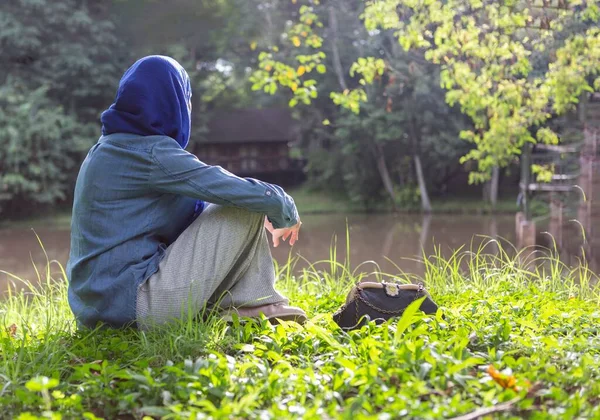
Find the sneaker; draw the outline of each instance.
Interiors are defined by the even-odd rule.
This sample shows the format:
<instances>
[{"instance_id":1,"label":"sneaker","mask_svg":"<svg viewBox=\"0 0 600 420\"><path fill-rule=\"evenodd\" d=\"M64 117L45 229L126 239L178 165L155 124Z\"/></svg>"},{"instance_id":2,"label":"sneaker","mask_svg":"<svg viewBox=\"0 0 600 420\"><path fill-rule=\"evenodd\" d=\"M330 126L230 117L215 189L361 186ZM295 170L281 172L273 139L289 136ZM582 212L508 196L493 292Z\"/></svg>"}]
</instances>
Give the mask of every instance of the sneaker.
<instances>
[{"instance_id":1,"label":"sneaker","mask_svg":"<svg viewBox=\"0 0 600 420\"><path fill-rule=\"evenodd\" d=\"M303 325L307 320L307 314L300 308L279 303L280 304L269 304L261 306L249 307L230 308L222 312L221 316L225 321L230 322L233 320L233 313L237 313L238 317L243 318L258 318L262 314L272 323L277 324L278 320L289 321L293 321Z\"/></svg>"}]
</instances>

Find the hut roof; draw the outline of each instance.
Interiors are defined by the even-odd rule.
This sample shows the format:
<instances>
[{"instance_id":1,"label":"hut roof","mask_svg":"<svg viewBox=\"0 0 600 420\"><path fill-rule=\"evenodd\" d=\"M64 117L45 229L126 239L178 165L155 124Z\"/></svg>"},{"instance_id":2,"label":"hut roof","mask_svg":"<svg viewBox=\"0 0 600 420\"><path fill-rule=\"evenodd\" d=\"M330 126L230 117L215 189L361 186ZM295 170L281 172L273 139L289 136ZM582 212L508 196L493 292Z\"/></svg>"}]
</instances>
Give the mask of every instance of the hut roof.
<instances>
[{"instance_id":1,"label":"hut roof","mask_svg":"<svg viewBox=\"0 0 600 420\"><path fill-rule=\"evenodd\" d=\"M260 142L286 142L292 140L295 123L289 111L285 109L237 109L239 110L225 111L220 112L208 122L208 132L203 143L237 143Z\"/></svg>"}]
</instances>

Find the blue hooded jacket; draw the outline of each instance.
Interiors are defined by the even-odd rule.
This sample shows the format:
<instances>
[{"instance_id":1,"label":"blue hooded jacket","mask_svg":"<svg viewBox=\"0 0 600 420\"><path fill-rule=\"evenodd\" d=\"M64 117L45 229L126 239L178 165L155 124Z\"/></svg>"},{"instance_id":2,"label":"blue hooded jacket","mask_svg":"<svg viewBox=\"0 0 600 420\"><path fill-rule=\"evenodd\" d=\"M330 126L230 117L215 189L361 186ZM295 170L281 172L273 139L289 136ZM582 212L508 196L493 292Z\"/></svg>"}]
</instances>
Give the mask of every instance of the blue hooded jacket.
<instances>
[{"instance_id":1,"label":"blue hooded jacket","mask_svg":"<svg viewBox=\"0 0 600 420\"><path fill-rule=\"evenodd\" d=\"M164 56L149 56L139 60L127 70L120 82L115 101L101 116L102 128L102 134L106 136L115 133L129 133L143 136L162 135L175 139L182 149L186 148L189 142L191 130L191 103L192 93L190 79L184 68L174 59ZM199 215L204 208L205 203L199 199L195 205L195 214Z\"/></svg>"},{"instance_id":2,"label":"blue hooded jacket","mask_svg":"<svg viewBox=\"0 0 600 420\"><path fill-rule=\"evenodd\" d=\"M205 201L222 205L244 208L250 211L266 214L276 228L293 226L299 220L294 201L280 187L249 178L240 178L216 166L206 165L184 149L190 138L191 91L189 79L184 69L173 58L152 56L139 60L125 74L120 82L115 103L101 115L103 135L90 150L80 169L75 188L71 230L71 247L67 270L69 282L69 304L79 324L93 327L99 322L115 327L135 324L137 293L139 286L157 271L166 250L200 213Z\"/></svg>"}]
</instances>

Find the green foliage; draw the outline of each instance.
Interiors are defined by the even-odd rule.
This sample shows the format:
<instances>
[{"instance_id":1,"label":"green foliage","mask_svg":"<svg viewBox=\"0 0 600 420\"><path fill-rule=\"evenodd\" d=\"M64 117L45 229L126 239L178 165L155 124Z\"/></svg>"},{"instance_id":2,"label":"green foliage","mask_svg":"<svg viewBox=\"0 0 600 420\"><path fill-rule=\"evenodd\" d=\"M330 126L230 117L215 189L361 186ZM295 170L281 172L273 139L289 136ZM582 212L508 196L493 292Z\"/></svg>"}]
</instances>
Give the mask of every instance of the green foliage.
<instances>
[{"instance_id":1,"label":"green foliage","mask_svg":"<svg viewBox=\"0 0 600 420\"><path fill-rule=\"evenodd\" d=\"M525 1L489 2L475 0L428 1L428 2L387 0L368 3L364 13L365 25L371 30L378 28L394 30L403 49L424 50L427 60L442 66L441 79L448 103L460 105L463 112L473 120L474 130L464 130L461 137L475 144L476 148L465 155L462 161L475 160L479 170L471 174L471 182L485 181L494 166L507 166L527 142L557 143L558 139L546 131L539 131L537 138L531 133L532 129L542 126L554 113L560 114L572 109L584 92L593 90L592 83L600 68L600 32L597 27L600 18L597 2L559 2L557 8L543 3L534 6ZM547 49L552 49L555 55L546 57L546 62L531 60Z\"/></svg>"},{"instance_id":2,"label":"green foliage","mask_svg":"<svg viewBox=\"0 0 600 420\"><path fill-rule=\"evenodd\" d=\"M371 84L377 76L382 76L386 69L386 65L384 59L378 59L371 57L363 58L365 57L359 57L357 61L353 63L350 69L350 76L354 76L356 72L357 73L361 74L364 78L359 80L360 84L364 85L367 83Z\"/></svg>"},{"instance_id":3,"label":"green foliage","mask_svg":"<svg viewBox=\"0 0 600 420\"><path fill-rule=\"evenodd\" d=\"M360 56L357 61L352 65L349 72L350 76L354 77L357 73L362 75L358 82L362 85L371 84L378 77L382 76L386 68L384 60L371 57L364 58ZM360 108L359 103L367 101L367 93L361 88L350 90L346 89L343 93L331 92L330 96L334 103L353 112L358 115Z\"/></svg>"},{"instance_id":4,"label":"green foliage","mask_svg":"<svg viewBox=\"0 0 600 420\"><path fill-rule=\"evenodd\" d=\"M466 149L466 144L459 139L458 132L462 122L461 116L445 104L440 89L436 86L437 74L433 67L421 67L407 57L399 57L388 65L394 69L382 80L381 89L369 88L371 100L363 105L361 114L342 112L337 118L335 138L339 145L337 149L344 155L354 157L356 164L348 163L343 166L345 171L357 172L356 165L373 166L371 179L359 174L354 177L363 180L363 184L352 178L350 197L361 194L356 191L361 185L363 194L380 194L381 186L380 173L376 172L378 156L383 156L397 191L408 191L418 189L414 167L413 157L419 154L425 169L427 185L435 191L436 186L444 183L446 175L459 168L458 158ZM395 194L394 200L399 208L410 208L419 195L412 194L411 199L403 193L402 198ZM356 89L343 99L350 100L352 94L362 90Z\"/></svg>"},{"instance_id":5,"label":"green foliage","mask_svg":"<svg viewBox=\"0 0 600 420\"><path fill-rule=\"evenodd\" d=\"M126 57L115 33L115 25L104 17L106 10L105 2L95 1L82 2L74 0L7 0L0 10L0 210L10 216L28 214L44 205L48 206L66 200L72 187L78 162L98 135L97 126L89 126L90 121L97 122L100 111L110 104L123 67L122 58Z\"/></svg>"},{"instance_id":6,"label":"green foliage","mask_svg":"<svg viewBox=\"0 0 600 420\"><path fill-rule=\"evenodd\" d=\"M547 183L551 181L554 174L554 165L543 165L533 164L531 168L532 172L536 176L536 180L541 183Z\"/></svg>"},{"instance_id":7,"label":"green foliage","mask_svg":"<svg viewBox=\"0 0 600 420\"><path fill-rule=\"evenodd\" d=\"M590 75L597 76L600 72L600 28L590 28L583 34L578 34L567 40L564 46L556 51L556 61L550 64L547 85L555 93L554 108L559 113L563 113L573 108L573 104L577 104L582 93L600 90L599 78L595 80L594 84L590 83ZM590 15L590 20L600 22L599 14ZM589 8L592 9L593 3Z\"/></svg>"},{"instance_id":8,"label":"green foliage","mask_svg":"<svg viewBox=\"0 0 600 420\"><path fill-rule=\"evenodd\" d=\"M411 185L407 185L397 189L396 194L397 203L398 207L402 209L415 210L419 210L420 200L420 191L417 186Z\"/></svg>"},{"instance_id":9,"label":"green foliage","mask_svg":"<svg viewBox=\"0 0 600 420\"><path fill-rule=\"evenodd\" d=\"M406 53L394 45L393 33L386 31L369 33L359 18L364 5L361 1L342 2L335 1L325 5L315 4L310 7L300 7L297 15L291 14L292 24L282 30L282 42L258 54L258 65L252 76L253 88L288 98L291 108L302 104L297 114L305 126L305 133L311 139L306 143L309 178L312 185L329 189L333 185L344 191L353 202L376 207L383 201L391 205L407 201L395 196L394 190L413 189L417 181L412 158L419 155L427 173L424 188L436 188L445 182L446 176L458 167L458 157L467 150L457 134L464 120L444 102L443 92L439 87L439 70L427 63L419 53ZM317 36L330 41L318 45L298 42L291 45L286 41L299 36L294 25L306 23L306 13L310 13L309 26L304 25L300 34L308 37ZM331 101L320 99L323 91ZM320 72L318 66L321 62L327 65Z\"/></svg>"},{"instance_id":10,"label":"green foliage","mask_svg":"<svg viewBox=\"0 0 600 420\"><path fill-rule=\"evenodd\" d=\"M0 11L0 40L2 59L0 63L0 84L9 82L21 88L25 87L34 90L40 87L46 87L48 96L62 105L67 112L87 121L97 121L99 109L110 104L116 90L116 85L123 71L123 58L129 58L116 34L113 22L105 17L108 7L105 1L93 0L83 2L76 0L7 0Z\"/></svg>"},{"instance_id":11,"label":"green foliage","mask_svg":"<svg viewBox=\"0 0 600 420\"><path fill-rule=\"evenodd\" d=\"M363 89L353 89L352 91L346 90L342 93L335 92L331 92L330 96L334 103L335 104L343 107L348 109L357 115L359 113L360 109L359 103L367 101L367 95Z\"/></svg>"},{"instance_id":12,"label":"green foliage","mask_svg":"<svg viewBox=\"0 0 600 420\"><path fill-rule=\"evenodd\" d=\"M22 215L30 213L31 208L41 204L51 204L66 199L70 185L69 175L73 170L76 160L86 151L93 134L88 126L81 123L72 115L65 113L61 106L48 98L44 88L26 92L20 92L5 85L0 90L0 205L10 214L18 213Z\"/></svg>"},{"instance_id":13,"label":"green foliage","mask_svg":"<svg viewBox=\"0 0 600 420\"><path fill-rule=\"evenodd\" d=\"M458 251L447 260L435 254L424 261L425 271L424 283L442 309L434 316L413 313L381 326L369 325L358 331L344 333L332 322L331 313L341 305L349 288L365 276L359 271L352 272L345 263L333 260L317 263L293 278L290 266L279 267L279 287L311 315L305 327L289 322L274 327L264 320L227 325L214 316L201 323L191 318L157 331L112 330L76 331L66 299L66 283L44 278L41 287L31 287L27 295L14 293L0 303L0 403L6 417L27 419L48 418L116 418L121 415L163 418L380 418L403 416L409 418L448 418L511 401L498 418L597 418L600 414L596 401L600 395L599 321L600 314L598 289L586 268L569 269L553 258L536 261L538 267L530 270L520 263L526 255L510 256L501 248L497 254L486 254L486 245L479 249ZM377 278L397 277L377 272Z\"/></svg>"},{"instance_id":14,"label":"green foliage","mask_svg":"<svg viewBox=\"0 0 600 420\"><path fill-rule=\"evenodd\" d=\"M322 39L314 30L324 26L312 7L304 5L299 8L298 20L281 35L287 41L281 46L271 46L269 51L262 51L258 57L258 67L249 79L252 83L252 90L261 90L272 95L276 93L279 86L288 88L293 94L288 106L293 107L300 103L307 105L311 104L311 99L317 98L316 80L307 77L314 71L318 74L324 74L327 68L323 62L326 57L326 52L313 50L321 48L323 44ZM284 63L281 58L293 54L298 65Z\"/></svg>"}]
</instances>

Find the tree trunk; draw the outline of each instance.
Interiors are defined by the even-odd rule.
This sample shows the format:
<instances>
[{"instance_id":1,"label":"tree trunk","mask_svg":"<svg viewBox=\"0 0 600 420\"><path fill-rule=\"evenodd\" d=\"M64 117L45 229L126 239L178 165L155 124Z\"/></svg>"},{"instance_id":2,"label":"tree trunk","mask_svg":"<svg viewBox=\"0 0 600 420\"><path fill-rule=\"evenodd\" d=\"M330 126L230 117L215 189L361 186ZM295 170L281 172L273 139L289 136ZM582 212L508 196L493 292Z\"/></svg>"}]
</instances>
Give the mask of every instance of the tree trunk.
<instances>
[{"instance_id":1,"label":"tree trunk","mask_svg":"<svg viewBox=\"0 0 600 420\"><path fill-rule=\"evenodd\" d=\"M393 207L395 211L397 208L396 198L392 180L388 170L387 165L385 161L385 156L383 152L383 148L378 144L376 144L375 147L377 166L380 175L386 191L390 197L392 202Z\"/></svg>"},{"instance_id":2,"label":"tree trunk","mask_svg":"<svg viewBox=\"0 0 600 420\"><path fill-rule=\"evenodd\" d=\"M492 177L490 181L489 190L489 201L491 204L493 209L495 209L497 205L499 187L500 169L498 166L494 166L492 173Z\"/></svg>"},{"instance_id":3,"label":"tree trunk","mask_svg":"<svg viewBox=\"0 0 600 420\"><path fill-rule=\"evenodd\" d=\"M276 40L276 38L274 34L274 28L271 11L271 7L265 7L264 10L265 10L266 26L267 28L266 33L266 37L270 45L271 45L275 44Z\"/></svg>"},{"instance_id":4,"label":"tree trunk","mask_svg":"<svg viewBox=\"0 0 600 420\"><path fill-rule=\"evenodd\" d=\"M415 118L414 116L411 120L410 129L412 136L412 140L413 158L415 169L421 200L421 208L424 213L431 213L432 209L428 193L420 157L421 143L421 133Z\"/></svg>"},{"instance_id":5,"label":"tree trunk","mask_svg":"<svg viewBox=\"0 0 600 420\"><path fill-rule=\"evenodd\" d=\"M431 213L432 209L429 197L421 163L420 157L417 153L413 157L414 161L416 174L421 198L421 203L422 211L426 213Z\"/></svg>"},{"instance_id":6,"label":"tree trunk","mask_svg":"<svg viewBox=\"0 0 600 420\"><path fill-rule=\"evenodd\" d=\"M337 43L338 39L337 37L338 33L338 26L335 8L333 5L329 7L329 19L330 27L332 35L331 40L333 60L333 64L335 72L337 76L339 84L342 90L347 90L347 85L345 80Z\"/></svg>"}]
</instances>

